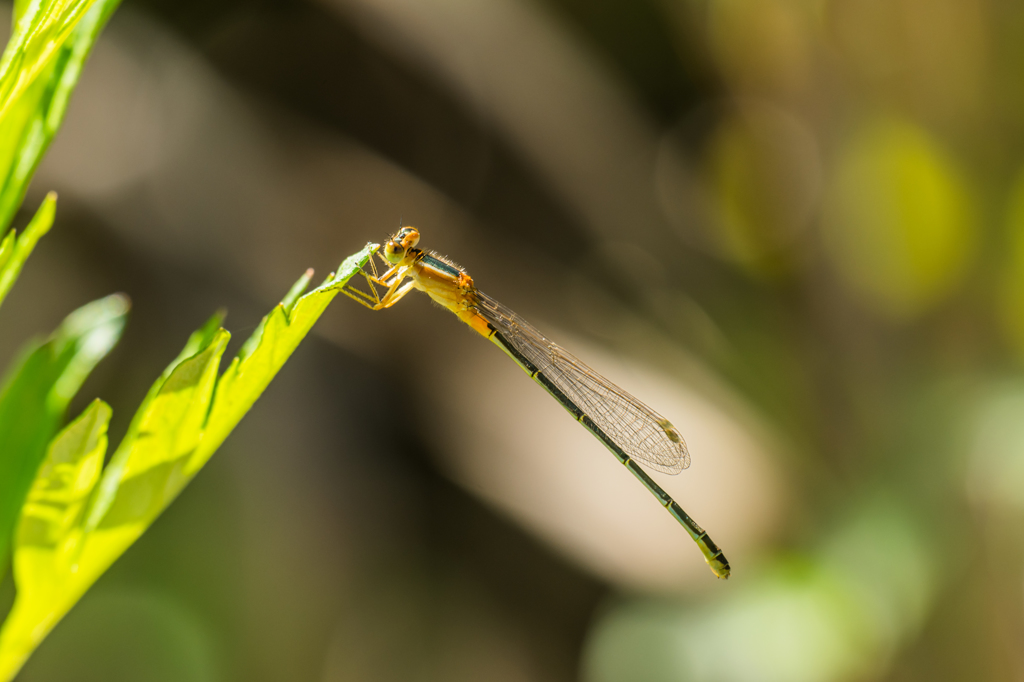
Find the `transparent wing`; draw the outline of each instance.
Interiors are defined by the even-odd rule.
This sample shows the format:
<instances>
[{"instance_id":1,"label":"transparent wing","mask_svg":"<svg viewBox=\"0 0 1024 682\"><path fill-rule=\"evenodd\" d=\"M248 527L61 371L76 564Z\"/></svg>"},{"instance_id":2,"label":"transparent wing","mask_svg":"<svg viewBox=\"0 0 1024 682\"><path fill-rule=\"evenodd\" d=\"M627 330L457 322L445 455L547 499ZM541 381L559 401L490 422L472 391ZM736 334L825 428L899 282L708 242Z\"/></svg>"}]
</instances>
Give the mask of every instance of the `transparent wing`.
<instances>
[{"instance_id":1,"label":"transparent wing","mask_svg":"<svg viewBox=\"0 0 1024 682\"><path fill-rule=\"evenodd\" d=\"M661 472L675 475L690 465L690 458L685 441L669 421L593 370L563 348L546 338L534 327L508 308L478 290L477 311L505 337L509 343L532 363L633 459Z\"/></svg>"}]
</instances>

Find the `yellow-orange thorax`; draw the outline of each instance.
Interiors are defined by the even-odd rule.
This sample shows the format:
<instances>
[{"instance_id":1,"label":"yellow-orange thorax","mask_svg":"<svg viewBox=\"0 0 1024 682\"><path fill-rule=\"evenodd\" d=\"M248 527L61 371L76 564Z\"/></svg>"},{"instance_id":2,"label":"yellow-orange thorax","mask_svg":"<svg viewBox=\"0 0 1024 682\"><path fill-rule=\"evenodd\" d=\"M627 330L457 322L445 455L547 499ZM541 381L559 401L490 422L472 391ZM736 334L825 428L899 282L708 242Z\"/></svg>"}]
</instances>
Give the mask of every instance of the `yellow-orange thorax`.
<instances>
[{"instance_id":1,"label":"yellow-orange thorax","mask_svg":"<svg viewBox=\"0 0 1024 682\"><path fill-rule=\"evenodd\" d=\"M454 264L434 254L419 252L411 262L409 275L417 288L429 295L431 299L451 311L480 334L488 338L492 331L486 321L477 312L475 307L477 303L476 289L471 276Z\"/></svg>"}]
</instances>

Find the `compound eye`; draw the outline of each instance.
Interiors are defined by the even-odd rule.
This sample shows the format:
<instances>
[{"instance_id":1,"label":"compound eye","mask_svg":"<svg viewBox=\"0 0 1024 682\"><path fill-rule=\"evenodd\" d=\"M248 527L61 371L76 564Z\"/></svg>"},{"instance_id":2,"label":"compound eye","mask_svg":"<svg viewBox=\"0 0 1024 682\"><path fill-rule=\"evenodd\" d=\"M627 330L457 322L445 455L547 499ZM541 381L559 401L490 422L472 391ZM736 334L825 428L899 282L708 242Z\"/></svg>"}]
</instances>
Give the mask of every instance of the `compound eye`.
<instances>
[{"instance_id":1,"label":"compound eye","mask_svg":"<svg viewBox=\"0 0 1024 682\"><path fill-rule=\"evenodd\" d=\"M406 249L396 238L388 241L384 248L384 258L390 263L396 265L401 262L405 255Z\"/></svg>"},{"instance_id":2,"label":"compound eye","mask_svg":"<svg viewBox=\"0 0 1024 682\"><path fill-rule=\"evenodd\" d=\"M412 227L403 227L395 239L399 240L406 249L415 247L418 244L420 236L418 230Z\"/></svg>"}]
</instances>

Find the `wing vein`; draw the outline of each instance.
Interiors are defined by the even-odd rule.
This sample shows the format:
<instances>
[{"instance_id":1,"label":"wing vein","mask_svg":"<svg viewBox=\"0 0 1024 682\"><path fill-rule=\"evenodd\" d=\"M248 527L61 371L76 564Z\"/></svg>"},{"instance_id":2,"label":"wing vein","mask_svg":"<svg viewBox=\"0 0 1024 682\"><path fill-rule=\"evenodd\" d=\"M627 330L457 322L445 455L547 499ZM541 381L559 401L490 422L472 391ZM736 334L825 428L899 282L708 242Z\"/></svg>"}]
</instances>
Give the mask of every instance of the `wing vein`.
<instances>
[{"instance_id":1,"label":"wing vein","mask_svg":"<svg viewBox=\"0 0 1024 682\"><path fill-rule=\"evenodd\" d=\"M593 370L562 347L548 339L520 316L485 294L478 291L477 311L505 337L512 346L532 363L628 455L635 460L663 473L676 474L689 466L690 458L685 441L668 420Z\"/></svg>"}]
</instances>

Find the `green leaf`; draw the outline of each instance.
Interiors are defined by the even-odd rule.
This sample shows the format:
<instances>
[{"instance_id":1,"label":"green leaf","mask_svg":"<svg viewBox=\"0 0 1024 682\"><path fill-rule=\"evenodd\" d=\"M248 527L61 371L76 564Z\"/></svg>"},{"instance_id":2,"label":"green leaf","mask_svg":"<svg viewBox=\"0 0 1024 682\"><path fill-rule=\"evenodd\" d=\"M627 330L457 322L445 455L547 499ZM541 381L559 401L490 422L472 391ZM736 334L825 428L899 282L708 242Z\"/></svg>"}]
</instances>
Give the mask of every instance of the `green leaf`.
<instances>
[{"instance_id":1,"label":"green leaf","mask_svg":"<svg viewBox=\"0 0 1024 682\"><path fill-rule=\"evenodd\" d=\"M350 258L318 288L300 297L312 274L308 270L280 304L269 313L218 380L217 371L230 334L218 327L223 315L217 314L190 338L183 351L154 384L136 414L126 436L95 484L87 459L103 457L99 407L91 422L85 414L55 440L51 452L79 451L83 483L75 491L93 491L83 507L79 498L53 482L52 468L44 466L32 490L49 490L62 499L72 500L52 521L41 521L32 496L23 513L15 556L17 594L12 614L0 630L0 680L11 680L34 648L92 584L156 519L207 461L256 400L338 292L367 261L376 245L371 244ZM96 436L85 445L55 447L62 438L85 444L87 431ZM38 541L41 537L53 540L47 544Z\"/></svg>"},{"instance_id":2,"label":"green leaf","mask_svg":"<svg viewBox=\"0 0 1024 682\"><path fill-rule=\"evenodd\" d=\"M178 364L137 413L132 429L113 457L104 474L98 494L90 510L86 525L87 531L95 531L100 525L138 536L185 485L181 469L198 444L213 395L221 358L231 334L220 328L210 341L201 351Z\"/></svg>"},{"instance_id":3,"label":"green leaf","mask_svg":"<svg viewBox=\"0 0 1024 682\"><path fill-rule=\"evenodd\" d=\"M0 389L0 557L6 557L16 518L46 451L47 445L59 426L69 402L93 367L108 353L120 337L129 307L128 301L123 295L113 295L86 305L71 314L45 343L32 342L17 363L11 368Z\"/></svg>"},{"instance_id":4,"label":"green leaf","mask_svg":"<svg viewBox=\"0 0 1024 682\"><path fill-rule=\"evenodd\" d=\"M96 0L53 0L49 2L36 0L28 2L19 2L15 8L15 26L11 37L0 61L0 116L4 115L20 94L30 86L67 39L78 22L91 7Z\"/></svg>"},{"instance_id":5,"label":"green leaf","mask_svg":"<svg viewBox=\"0 0 1024 682\"><path fill-rule=\"evenodd\" d=\"M17 100L0 113L0 202L0 235L4 232L21 203L29 183L42 157L63 121L71 94L78 81L84 64L101 30L121 0L97 0L82 18L69 38L49 54L49 63L42 65L35 81L20 92Z\"/></svg>"},{"instance_id":6,"label":"green leaf","mask_svg":"<svg viewBox=\"0 0 1024 682\"><path fill-rule=\"evenodd\" d=\"M16 536L14 571L19 597L5 624L0 652L0 671L16 671L69 606L65 576L74 572L82 538L85 506L100 474L107 445L107 427L112 411L106 403L96 400L52 441L23 508Z\"/></svg>"},{"instance_id":7,"label":"green leaf","mask_svg":"<svg viewBox=\"0 0 1024 682\"><path fill-rule=\"evenodd\" d=\"M51 228L55 215L56 193L50 192L32 220L19 237L12 230L0 243L0 303L1 305L19 275L26 260L38 241Z\"/></svg>"},{"instance_id":8,"label":"green leaf","mask_svg":"<svg viewBox=\"0 0 1024 682\"><path fill-rule=\"evenodd\" d=\"M290 313L299 298L308 286L313 276L313 269L308 269L304 274L292 287L282 300L281 303L285 311ZM238 353L239 360L244 360L249 357L259 344L268 317L264 317L253 332L240 349Z\"/></svg>"},{"instance_id":9,"label":"green leaf","mask_svg":"<svg viewBox=\"0 0 1024 682\"><path fill-rule=\"evenodd\" d=\"M235 357L218 384L217 393L203 439L193 458L188 470L193 472L204 464L266 387L270 381L336 294L367 261L377 245L369 243L363 250L345 260L339 268L337 276L329 278L321 287L299 298L289 314L284 303L278 305L263 321L246 344L252 343L259 336L258 346L249 357Z\"/></svg>"}]
</instances>

